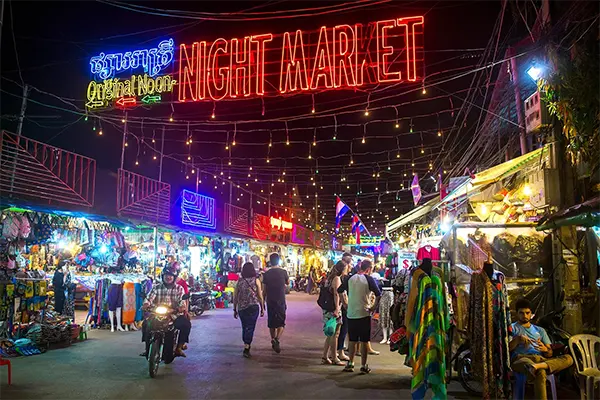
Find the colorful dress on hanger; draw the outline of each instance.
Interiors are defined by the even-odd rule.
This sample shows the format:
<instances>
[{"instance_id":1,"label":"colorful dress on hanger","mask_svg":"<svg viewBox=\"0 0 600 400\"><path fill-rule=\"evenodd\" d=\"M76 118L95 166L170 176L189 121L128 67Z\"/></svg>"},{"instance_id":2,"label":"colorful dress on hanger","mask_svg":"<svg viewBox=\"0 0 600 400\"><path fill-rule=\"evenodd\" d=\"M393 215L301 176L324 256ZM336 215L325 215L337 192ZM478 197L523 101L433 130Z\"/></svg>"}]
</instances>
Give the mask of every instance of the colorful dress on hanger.
<instances>
[{"instance_id":1,"label":"colorful dress on hanger","mask_svg":"<svg viewBox=\"0 0 600 400\"><path fill-rule=\"evenodd\" d=\"M124 282L123 287L123 298L122 319L122 323L125 325L131 324L135 321L136 307L136 301L135 286L133 282Z\"/></svg>"},{"instance_id":2,"label":"colorful dress on hanger","mask_svg":"<svg viewBox=\"0 0 600 400\"><path fill-rule=\"evenodd\" d=\"M483 385L483 393L482 398L487 399L493 398L495 399L510 398L511 383L509 379L510 361L508 344L509 340L510 321L508 303L504 275L498 272L494 272L493 283L486 273L482 271L472 273L470 288L470 300L468 329L472 359L472 368Z\"/></svg>"},{"instance_id":3,"label":"colorful dress on hanger","mask_svg":"<svg viewBox=\"0 0 600 400\"><path fill-rule=\"evenodd\" d=\"M446 378L446 333L449 322L443 284L438 276L432 273L431 277L419 268L414 271L409 296L407 308L406 323L409 339L409 359L412 365L413 373L411 384L412 399L424 399L428 388L432 390L434 399L447 399Z\"/></svg>"}]
</instances>

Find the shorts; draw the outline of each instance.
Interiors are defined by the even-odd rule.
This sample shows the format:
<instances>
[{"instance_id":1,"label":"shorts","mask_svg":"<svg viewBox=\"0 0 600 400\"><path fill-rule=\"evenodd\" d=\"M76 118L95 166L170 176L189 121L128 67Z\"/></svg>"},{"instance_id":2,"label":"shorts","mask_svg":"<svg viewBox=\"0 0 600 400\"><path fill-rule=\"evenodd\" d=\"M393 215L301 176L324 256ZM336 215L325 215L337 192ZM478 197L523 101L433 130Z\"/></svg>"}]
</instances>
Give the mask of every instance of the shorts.
<instances>
[{"instance_id":1,"label":"shorts","mask_svg":"<svg viewBox=\"0 0 600 400\"><path fill-rule=\"evenodd\" d=\"M268 326L268 328L273 329L285 327L286 315L286 311L287 307L285 303L280 303L276 302L270 303L267 301Z\"/></svg>"},{"instance_id":2,"label":"shorts","mask_svg":"<svg viewBox=\"0 0 600 400\"><path fill-rule=\"evenodd\" d=\"M363 317L365 318L353 319L348 318L348 329L349 341L354 342L361 342L365 343L370 341L371 337L371 317Z\"/></svg>"}]
</instances>

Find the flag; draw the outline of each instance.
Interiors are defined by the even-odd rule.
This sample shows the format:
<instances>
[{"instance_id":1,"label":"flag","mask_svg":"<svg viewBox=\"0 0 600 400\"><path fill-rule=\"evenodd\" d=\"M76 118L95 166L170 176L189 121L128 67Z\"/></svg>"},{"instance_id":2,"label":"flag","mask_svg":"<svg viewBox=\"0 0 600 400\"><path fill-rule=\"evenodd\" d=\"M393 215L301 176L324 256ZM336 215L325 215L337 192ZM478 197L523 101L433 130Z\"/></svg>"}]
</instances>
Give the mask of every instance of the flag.
<instances>
[{"instance_id":1,"label":"flag","mask_svg":"<svg viewBox=\"0 0 600 400\"><path fill-rule=\"evenodd\" d=\"M349 207L338 197L336 197L336 214L335 218L336 222L335 228L336 234L339 230L340 224L343 217L349 210Z\"/></svg>"},{"instance_id":2,"label":"flag","mask_svg":"<svg viewBox=\"0 0 600 400\"><path fill-rule=\"evenodd\" d=\"M362 222L356 214L353 215L352 229L352 233L356 235L356 244L360 244L361 243L360 236L361 238L361 233L365 228Z\"/></svg>"},{"instance_id":3,"label":"flag","mask_svg":"<svg viewBox=\"0 0 600 400\"><path fill-rule=\"evenodd\" d=\"M472 173L469 168L466 168L465 170L465 174L469 175L470 179L472 179L472 180L476 178L475 174Z\"/></svg>"},{"instance_id":4,"label":"flag","mask_svg":"<svg viewBox=\"0 0 600 400\"><path fill-rule=\"evenodd\" d=\"M419 201L420 201L422 196L421 189L419 183L418 174L415 174L411 186L411 191L413 196L414 206L418 205Z\"/></svg>"}]
</instances>

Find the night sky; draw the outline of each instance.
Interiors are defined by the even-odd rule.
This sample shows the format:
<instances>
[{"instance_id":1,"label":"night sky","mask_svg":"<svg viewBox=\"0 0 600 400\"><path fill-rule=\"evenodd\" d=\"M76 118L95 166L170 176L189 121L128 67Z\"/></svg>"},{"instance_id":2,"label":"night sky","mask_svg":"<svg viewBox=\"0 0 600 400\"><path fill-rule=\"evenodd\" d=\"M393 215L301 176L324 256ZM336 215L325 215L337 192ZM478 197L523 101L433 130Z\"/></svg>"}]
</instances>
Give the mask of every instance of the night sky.
<instances>
[{"instance_id":1,"label":"night sky","mask_svg":"<svg viewBox=\"0 0 600 400\"><path fill-rule=\"evenodd\" d=\"M373 120L395 118L395 109L390 107L364 115L370 90L347 90L316 93L315 100L316 115L311 115L312 99L310 93L291 96L266 96L263 117L261 99L244 99L216 103L215 120L211 120L213 101L188 104L163 104L128 111L134 117L174 119L174 124L131 123L129 132L148 143L166 125L165 153L186 162L188 154L194 157L196 168L231 176L235 183L264 197L274 181L272 206L284 204L278 211L289 216L294 206L296 217L310 213L314 218L314 192L318 191L323 226L331 229L334 219L335 192L360 214L371 231L414 207L409 190L400 191L402 183L408 189L413 169L420 174L424 193L435 191L433 180L439 170L452 170L452 164L473 134L479 111L470 114L464 126L450 110L463 106L457 97L451 98L450 93L464 96L471 83L472 75L421 91L419 84L378 87L369 100L377 107L399 105L400 129L393 122L368 123L367 144L360 144L364 131L360 124ZM14 132L21 102L21 80L36 88L30 94L23 131L24 136L97 159L98 171L95 212L115 215L116 172L120 163L122 128L99 122L92 114L86 122L80 112L84 109L86 88L90 80L89 59L100 52L124 51L141 46L154 46L161 40L172 37L177 44L260 33L318 29L322 25L365 23L387 18L425 15L425 75L441 79L475 68L488 42L501 7L500 1L427 2L410 1L377 4L364 8L320 16L254 21L210 21L151 15L122 9L103 2L6 2L2 39L1 128ZM220 13L234 13L254 8L253 12L319 7L335 2L134 2L147 7ZM154 178L159 174L151 150L129 136L124 168ZM195 189L195 178L185 179L192 167L167 158L163 178L171 184L173 203L183 187ZM214 179L204 174L199 192L218 198L218 204L228 200L229 190L221 184L214 190ZM233 130L233 123L215 126L220 121L238 122L237 145L232 155L233 167L227 168L226 133L210 130ZM333 141L333 117L318 117L340 107L357 111L339 116L336 123L358 125L338 129L338 141ZM236 189L233 193L233 203L247 209L249 196ZM191 129L194 142L189 152L186 143L187 121L206 123ZM290 145L286 146L285 119L304 116L288 123L289 128L306 128L290 132ZM350 140L353 144L355 166L348 168ZM100 117L124 115L120 109L100 113ZM253 200L255 211L266 215L266 206ZM315 129L318 145L312 148L312 160L307 159ZM292 185L296 185L301 196L291 199ZM506 15L505 26L513 23L511 15ZM270 139L270 164L265 163ZM285 184L277 183L285 169ZM437 136L438 126L443 130L443 138ZM412 116L414 134L409 133ZM68 99L63 102L48 94ZM311 176L316 178L316 186L312 186ZM380 179L371 177L379 171ZM380 102L378 97L391 97ZM104 135L96 134L101 127ZM253 168L248 179L249 165Z\"/></svg>"}]
</instances>

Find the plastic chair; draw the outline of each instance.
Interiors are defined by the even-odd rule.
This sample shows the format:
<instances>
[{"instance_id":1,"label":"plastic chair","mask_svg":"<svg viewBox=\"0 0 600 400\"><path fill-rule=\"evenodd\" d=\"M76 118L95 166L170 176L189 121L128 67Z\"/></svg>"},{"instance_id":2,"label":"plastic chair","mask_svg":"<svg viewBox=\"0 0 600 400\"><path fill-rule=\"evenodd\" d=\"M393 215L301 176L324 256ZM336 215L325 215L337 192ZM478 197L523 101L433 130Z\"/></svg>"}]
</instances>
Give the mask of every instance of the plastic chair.
<instances>
[{"instance_id":1,"label":"plastic chair","mask_svg":"<svg viewBox=\"0 0 600 400\"><path fill-rule=\"evenodd\" d=\"M525 391L527 380L527 376L524 374L513 372L514 378L515 380L513 386L513 400L523 400L525 395ZM552 399L557 400L557 391L555 378L553 374L548 374L546 377L546 382L550 384Z\"/></svg>"},{"instance_id":2,"label":"plastic chair","mask_svg":"<svg viewBox=\"0 0 600 400\"><path fill-rule=\"evenodd\" d=\"M600 383L600 371L598 367L598 362L596 354L596 347L600 345L600 337L592 335L581 334L572 336L569 340L569 345L571 353L575 361L580 381L580 394L582 400L587 399L589 400L594 399L595 384ZM582 383L585 378L585 391ZM581 354L581 359L579 358L577 353ZM597 351L600 352L600 347Z\"/></svg>"},{"instance_id":3,"label":"plastic chair","mask_svg":"<svg viewBox=\"0 0 600 400\"><path fill-rule=\"evenodd\" d=\"M11 385L12 377L12 371L11 364L10 360L0 357L0 366L6 365L8 369L8 385Z\"/></svg>"}]
</instances>

